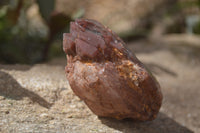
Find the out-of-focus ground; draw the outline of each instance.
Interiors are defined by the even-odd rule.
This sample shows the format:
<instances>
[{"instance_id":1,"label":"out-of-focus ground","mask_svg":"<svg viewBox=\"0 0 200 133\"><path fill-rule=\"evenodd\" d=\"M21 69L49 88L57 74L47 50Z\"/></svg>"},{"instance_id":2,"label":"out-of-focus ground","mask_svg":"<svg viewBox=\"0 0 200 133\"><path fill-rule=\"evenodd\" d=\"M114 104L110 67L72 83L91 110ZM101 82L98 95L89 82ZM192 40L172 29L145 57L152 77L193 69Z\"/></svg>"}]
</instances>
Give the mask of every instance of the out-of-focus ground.
<instances>
[{"instance_id":1,"label":"out-of-focus ground","mask_svg":"<svg viewBox=\"0 0 200 133\"><path fill-rule=\"evenodd\" d=\"M92 132L100 132L105 133L110 132L116 133L120 132L127 133L185 133L200 132L200 93L199 89L200 85L199 78L200 80L200 62L199 43L181 43L172 37L168 36L159 40L143 40L129 43L128 48L135 53L138 58L151 70L158 80L162 88L162 91L164 95L163 105L158 116L154 121L144 122L136 122L129 120L118 121L113 119L103 118L99 118L92 113L83 102L78 97L74 95L65 77L64 68L66 64L66 58L58 58L43 64L36 64L32 66L26 65L0 65L0 132L41 132L45 133L64 132L68 133L69 132L77 133L81 132L85 133Z\"/></svg>"}]
</instances>

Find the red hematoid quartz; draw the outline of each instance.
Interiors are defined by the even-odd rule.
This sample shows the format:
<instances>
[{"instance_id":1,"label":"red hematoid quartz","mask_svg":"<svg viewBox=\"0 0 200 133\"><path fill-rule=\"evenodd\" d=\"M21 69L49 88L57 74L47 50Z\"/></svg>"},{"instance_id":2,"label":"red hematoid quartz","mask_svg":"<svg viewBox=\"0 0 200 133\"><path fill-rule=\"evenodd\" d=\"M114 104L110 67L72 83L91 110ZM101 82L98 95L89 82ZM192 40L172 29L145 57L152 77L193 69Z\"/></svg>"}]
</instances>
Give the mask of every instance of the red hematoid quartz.
<instances>
[{"instance_id":1,"label":"red hematoid quartz","mask_svg":"<svg viewBox=\"0 0 200 133\"><path fill-rule=\"evenodd\" d=\"M87 19L78 19L70 23L70 33L64 33L63 38L63 48L67 56L67 65L65 69L67 78L72 89L77 96L85 102L92 112L99 116L106 117L110 117L118 119L130 118L136 120L143 121L155 119L158 113L162 103L162 95L159 84L152 75L136 57L136 56L126 49L125 43L113 32L108 28L96 21Z\"/></svg>"}]
</instances>

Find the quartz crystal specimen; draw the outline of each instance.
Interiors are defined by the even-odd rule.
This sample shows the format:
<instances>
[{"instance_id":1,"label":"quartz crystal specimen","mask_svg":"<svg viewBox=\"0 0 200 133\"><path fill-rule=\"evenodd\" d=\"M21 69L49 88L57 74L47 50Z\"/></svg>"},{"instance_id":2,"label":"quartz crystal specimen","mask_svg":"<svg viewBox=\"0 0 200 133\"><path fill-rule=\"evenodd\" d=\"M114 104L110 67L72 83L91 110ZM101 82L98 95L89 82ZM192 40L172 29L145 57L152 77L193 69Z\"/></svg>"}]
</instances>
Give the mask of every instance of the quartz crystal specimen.
<instances>
[{"instance_id":1,"label":"quartz crystal specimen","mask_svg":"<svg viewBox=\"0 0 200 133\"><path fill-rule=\"evenodd\" d=\"M126 45L115 33L95 20L85 19L78 19L70 23L70 33L64 33L63 38L63 48L67 56L67 65L65 69L66 75L73 92L81 99L82 99L91 110L95 114L102 117L109 117L119 119L130 118L135 120L144 121L155 119L158 113L162 103L162 95L159 84L152 75L136 57L136 56L126 49Z\"/></svg>"}]
</instances>

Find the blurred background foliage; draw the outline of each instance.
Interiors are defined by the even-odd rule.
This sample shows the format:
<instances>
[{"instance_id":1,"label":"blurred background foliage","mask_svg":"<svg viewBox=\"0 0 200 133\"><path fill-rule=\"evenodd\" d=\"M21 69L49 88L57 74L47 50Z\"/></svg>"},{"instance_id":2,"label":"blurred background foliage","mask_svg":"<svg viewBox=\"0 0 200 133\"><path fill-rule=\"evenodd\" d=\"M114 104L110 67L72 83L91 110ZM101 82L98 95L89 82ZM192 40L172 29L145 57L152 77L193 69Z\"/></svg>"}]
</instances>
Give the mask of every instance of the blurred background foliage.
<instances>
[{"instance_id":1,"label":"blurred background foliage","mask_svg":"<svg viewBox=\"0 0 200 133\"><path fill-rule=\"evenodd\" d=\"M108 26L115 31L126 41L133 41L141 38L158 37L161 35L170 34L188 34L196 35L200 34L200 0L153 0L151 1L143 0L83 0L30 0L0 0L0 63L27 63L32 64L45 61L56 56L64 56L62 49L62 32L69 32L69 25L71 20L82 17L95 19Z\"/></svg>"}]
</instances>

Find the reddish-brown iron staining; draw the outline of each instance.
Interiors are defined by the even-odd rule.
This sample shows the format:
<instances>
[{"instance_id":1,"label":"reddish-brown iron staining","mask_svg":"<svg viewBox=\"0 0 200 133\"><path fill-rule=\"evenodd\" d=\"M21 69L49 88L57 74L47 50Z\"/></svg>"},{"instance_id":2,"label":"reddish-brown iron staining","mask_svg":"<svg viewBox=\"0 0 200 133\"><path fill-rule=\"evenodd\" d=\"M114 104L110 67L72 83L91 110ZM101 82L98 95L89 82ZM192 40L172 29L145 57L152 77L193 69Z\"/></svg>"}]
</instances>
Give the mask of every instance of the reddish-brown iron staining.
<instances>
[{"instance_id":1,"label":"reddish-brown iron staining","mask_svg":"<svg viewBox=\"0 0 200 133\"><path fill-rule=\"evenodd\" d=\"M68 81L72 89L77 96L79 96L96 115L104 117L110 117L118 119L130 118L143 121L155 119L158 113L162 103L162 94L158 83L151 73L147 71L142 63L137 59L135 55L130 52L126 49L125 44L117 35L108 28L93 20L85 19L78 19L74 22L71 22L70 29L70 33L65 33L63 37L63 48L67 56L67 65L65 69Z\"/></svg>"}]
</instances>

